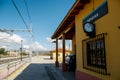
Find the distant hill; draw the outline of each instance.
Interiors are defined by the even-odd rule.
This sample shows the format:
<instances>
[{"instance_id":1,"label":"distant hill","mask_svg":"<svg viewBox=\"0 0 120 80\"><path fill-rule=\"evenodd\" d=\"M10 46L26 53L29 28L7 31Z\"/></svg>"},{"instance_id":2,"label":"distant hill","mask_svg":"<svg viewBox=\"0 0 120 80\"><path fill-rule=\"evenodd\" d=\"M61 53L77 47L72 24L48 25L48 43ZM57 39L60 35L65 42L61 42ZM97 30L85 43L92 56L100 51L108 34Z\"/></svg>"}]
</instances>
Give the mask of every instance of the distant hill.
<instances>
[{"instance_id":1,"label":"distant hill","mask_svg":"<svg viewBox=\"0 0 120 80\"><path fill-rule=\"evenodd\" d=\"M34 51L32 52L33 56L38 55L50 55L50 51Z\"/></svg>"}]
</instances>

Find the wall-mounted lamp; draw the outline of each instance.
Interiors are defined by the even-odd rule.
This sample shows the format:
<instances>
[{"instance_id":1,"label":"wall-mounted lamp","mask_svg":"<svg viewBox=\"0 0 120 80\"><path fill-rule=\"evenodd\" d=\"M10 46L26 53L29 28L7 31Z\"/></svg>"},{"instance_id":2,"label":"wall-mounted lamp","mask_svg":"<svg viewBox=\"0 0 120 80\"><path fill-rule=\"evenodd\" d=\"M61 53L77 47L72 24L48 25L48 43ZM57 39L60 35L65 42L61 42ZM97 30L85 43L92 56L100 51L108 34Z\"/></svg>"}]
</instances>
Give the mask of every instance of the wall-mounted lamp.
<instances>
[{"instance_id":1,"label":"wall-mounted lamp","mask_svg":"<svg viewBox=\"0 0 120 80\"><path fill-rule=\"evenodd\" d=\"M120 26L118 26L118 29L120 29Z\"/></svg>"}]
</instances>

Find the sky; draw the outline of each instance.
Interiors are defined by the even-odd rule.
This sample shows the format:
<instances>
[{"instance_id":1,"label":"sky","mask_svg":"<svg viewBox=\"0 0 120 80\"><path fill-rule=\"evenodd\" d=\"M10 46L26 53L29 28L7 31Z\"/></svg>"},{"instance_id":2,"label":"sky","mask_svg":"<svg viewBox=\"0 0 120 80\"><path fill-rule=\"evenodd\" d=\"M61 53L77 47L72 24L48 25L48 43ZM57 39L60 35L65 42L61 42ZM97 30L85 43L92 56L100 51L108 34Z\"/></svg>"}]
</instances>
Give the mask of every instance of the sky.
<instances>
[{"instance_id":1,"label":"sky","mask_svg":"<svg viewBox=\"0 0 120 80\"><path fill-rule=\"evenodd\" d=\"M52 43L51 37L54 32L57 28L67 13L72 6L74 4L75 0L13 0L17 7L25 22L27 26L26 27L22 19L18 13L13 3L12 4L12 0L0 0L0 29L5 31L0 31L0 47L2 47L8 49L16 49L16 50L20 48L22 43L24 48L29 49L30 47L34 50L40 51L44 50L48 50L55 49L55 44ZM32 41L30 37L30 32L28 32L28 29L31 24L32 28ZM71 41L66 41L67 49ZM59 40L59 48L61 48L62 44L61 40L60 42ZM8 30L14 30L14 32L12 33ZM25 1L26 1L27 7L26 9ZM27 32L20 31L23 30ZM28 11L27 13L27 9L28 7ZM20 41L23 40L23 42ZM28 13L29 11L29 15ZM6 28L6 32L5 30Z\"/></svg>"}]
</instances>

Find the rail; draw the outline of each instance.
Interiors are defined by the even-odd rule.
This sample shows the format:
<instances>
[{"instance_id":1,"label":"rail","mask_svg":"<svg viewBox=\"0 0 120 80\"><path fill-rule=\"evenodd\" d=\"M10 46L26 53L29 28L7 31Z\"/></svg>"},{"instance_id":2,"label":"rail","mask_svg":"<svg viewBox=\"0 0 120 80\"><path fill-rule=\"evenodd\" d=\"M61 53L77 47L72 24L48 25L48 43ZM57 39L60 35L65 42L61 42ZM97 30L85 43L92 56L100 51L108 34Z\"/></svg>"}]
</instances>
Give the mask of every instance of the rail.
<instances>
[{"instance_id":1,"label":"rail","mask_svg":"<svg viewBox=\"0 0 120 80\"><path fill-rule=\"evenodd\" d=\"M24 65L27 61L24 59L23 61L19 60L15 60L14 58L14 61L9 62L7 59L8 62L4 64L1 64L0 67L0 80L4 80L6 78L15 71Z\"/></svg>"},{"instance_id":2,"label":"rail","mask_svg":"<svg viewBox=\"0 0 120 80\"><path fill-rule=\"evenodd\" d=\"M15 61L20 60L22 59L20 58L16 58L18 57L14 58L7 58L9 59L5 58L0 60L0 65L3 64ZM26 58L28 57L23 57L23 59Z\"/></svg>"}]
</instances>

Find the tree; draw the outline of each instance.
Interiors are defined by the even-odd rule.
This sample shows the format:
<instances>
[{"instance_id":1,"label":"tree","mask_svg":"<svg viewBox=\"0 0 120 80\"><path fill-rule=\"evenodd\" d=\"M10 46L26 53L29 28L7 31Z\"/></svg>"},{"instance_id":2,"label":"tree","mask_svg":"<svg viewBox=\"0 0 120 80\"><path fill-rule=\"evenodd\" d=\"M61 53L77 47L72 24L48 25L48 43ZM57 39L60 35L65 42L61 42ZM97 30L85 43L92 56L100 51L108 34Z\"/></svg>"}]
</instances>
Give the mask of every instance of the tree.
<instances>
[{"instance_id":1,"label":"tree","mask_svg":"<svg viewBox=\"0 0 120 80\"><path fill-rule=\"evenodd\" d=\"M6 52L4 48L0 48L0 59L2 54L3 55L7 53Z\"/></svg>"}]
</instances>

